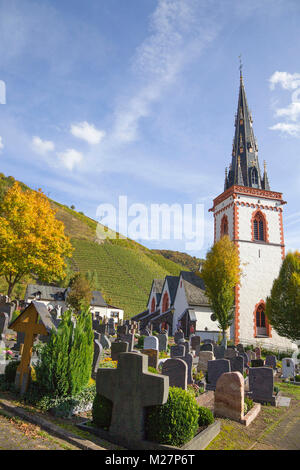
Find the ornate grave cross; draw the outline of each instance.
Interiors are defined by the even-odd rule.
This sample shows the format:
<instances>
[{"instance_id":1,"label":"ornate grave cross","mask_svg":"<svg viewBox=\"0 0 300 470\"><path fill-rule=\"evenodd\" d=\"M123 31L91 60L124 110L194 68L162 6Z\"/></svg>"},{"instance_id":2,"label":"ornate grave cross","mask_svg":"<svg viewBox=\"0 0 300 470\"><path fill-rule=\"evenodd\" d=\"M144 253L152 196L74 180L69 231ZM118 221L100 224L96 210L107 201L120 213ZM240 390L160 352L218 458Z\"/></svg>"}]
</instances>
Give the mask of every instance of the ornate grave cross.
<instances>
[{"instance_id":1,"label":"ornate grave cross","mask_svg":"<svg viewBox=\"0 0 300 470\"><path fill-rule=\"evenodd\" d=\"M15 383L16 387L20 389L21 394L26 392L29 382L31 370L30 365L34 340L38 334L45 336L49 334L52 328L56 326L52 323L51 316L46 307L43 303L34 301L10 324L9 328L17 332L21 332L25 334L24 342L20 364L17 369Z\"/></svg>"},{"instance_id":2,"label":"ornate grave cross","mask_svg":"<svg viewBox=\"0 0 300 470\"><path fill-rule=\"evenodd\" d=\"M144 408L149 406L165 404L167 400L169 389L169 379L165 376L160 376L148 372L148 358L146 355L129 352L120 354L117 369L98 369L96 381L96 386L97 392L113 402L112 418L109 432L121 438L126 442L139 441L144 439Z\"/></svg>"}]
</instances>

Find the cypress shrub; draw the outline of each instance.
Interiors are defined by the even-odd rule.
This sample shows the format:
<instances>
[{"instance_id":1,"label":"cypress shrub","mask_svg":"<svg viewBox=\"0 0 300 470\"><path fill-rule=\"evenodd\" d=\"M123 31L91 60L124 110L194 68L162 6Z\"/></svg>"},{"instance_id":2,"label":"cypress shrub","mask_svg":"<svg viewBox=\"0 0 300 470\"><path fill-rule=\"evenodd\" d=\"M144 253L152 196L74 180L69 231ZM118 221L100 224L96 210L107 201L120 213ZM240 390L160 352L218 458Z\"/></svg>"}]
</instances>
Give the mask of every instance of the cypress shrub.
<instances>
[{"instance_id":1,"label":"cypress shrub","mask_svg":"<svg viewBox=\"0 0 300 470\"><path fill-rule=\"evenodd\" d=\"M10 383L14 383L16 374L17 367L19 366L20 362L21 361L10 361L6 366L5 368L4 377L5 382Z\"/></svg>"},{"instance_id":2,"label":"cypress shrub","mask_svg":"<svg viewBox=\"0 0 300 470\"><path fill-rule=\"evenodd\" d=\"M146 438L151 441L174 446L181 446L190 440L196 435L198 428L198 420L199 418L198 405L193 394L180 388L170 386L168 400L164 405L159 405L148 408L146 415Z\"/></svg>"},{"instance_id":3,"label":"cypress shrub","mask_svg":"<svg viewBox=\"0 0 300 470\"><path fill-rule=\"evenodd\" d=\"M105 397L97 393L94 400L93 405L92 412L93 422L97 427L109 429L111 423L112 411L113 403Z\"/></svg>"}]
</instances>

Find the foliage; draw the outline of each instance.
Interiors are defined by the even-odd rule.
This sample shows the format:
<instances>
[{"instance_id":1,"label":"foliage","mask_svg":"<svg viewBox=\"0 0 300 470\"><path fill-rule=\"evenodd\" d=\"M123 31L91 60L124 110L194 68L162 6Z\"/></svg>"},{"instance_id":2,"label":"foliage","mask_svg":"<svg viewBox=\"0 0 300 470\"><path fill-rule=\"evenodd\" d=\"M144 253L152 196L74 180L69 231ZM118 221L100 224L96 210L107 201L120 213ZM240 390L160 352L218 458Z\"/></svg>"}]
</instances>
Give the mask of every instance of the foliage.
<instances>
[{"instance_id":1,"label":"foliage","mask_svg":"<svg viewBox=\"0 0 300 470\"><path fill-rule=\"evenodd\" d=\"M244 405L245 409L244 410L244 414L246 414L253 408L254 404L253 400L248 397L245 397L244 400Z\"/></svg>"},{"instance_id":2,"label":"foliage","mask_svg":"<svg viewBox=\"0 0 300 470\"><path fill-rule=\"evenodd\" d=\"M234 288L239 283L241 272L239 265L238 249L226 234L217 242L213 246L207 254L206 259L202 267L201 273L198 274L205 281L206 293L210 302L211 308L215 315L219 326L222 330L223 334L223 339L225 339L225 332L232 322L234 317Z\"/></svg>"},{"instance_id":3,"label":"foliage","mask_svg":"<svg viewBox=\"0 0 300 470\"><path fill-rule=\"evenodd\" d=\"M278 278L274 280L270 296L266 299L266 314L270 323L280 336L286 337L293 341L300 340L300 253L296 251L295 253L288 253L282 264Z\"/></svg>"},{"instance_id":4,"label":"foliage","mask_svg":"<svg viewBox=\"0 0 300 470\"><path fill-rule=\"evenodd\" d=\"M110 368L114 369L117 368L117 361L112 361L112 359L107 357L104 360L99 363L99 368Z\"/></svg>"},{"instance_id":5,"label":"foliage","mask_svg":"<svg viewBox=\"0 0 300 470\"><path fill-rule=\"evenodd\" d=\"M20 362L21 361L13 361L15 360L11 361L6 365L4 374L4 378L7 383L14 383L16 374L17 367L19 366Z\"/></svg>"},{"instance_id":6,"label":"foliage","mask_svg":"<svg viewBox=\"0 0 300 470\"><path fill-rule=\"evenodd\" d=\"M142 335L138 337L138 341L136 346L134 346L138 349L143 349L144 345L144 340L145 336L143 335Z\"/></svg>"},{"instance_id":7,"label":"foliage","mask_svg":"<svg viewBox=\"0 0 300 470\"><path fill-rule=\"evenodd\" d=\"M92 292L90 283L85 276L81 275L81 273L76 273L71 280L69 285L70 289L66 301L68 306L77 314L79 313L82 307L83 302L90 306L92 297Z\"/></svg>"},{"instance_id":8,"label":"foliage","mask_svg":"<svg viewBox=\"0 0 300 470\"><path fill-rule=\"evenodd\" d=\"M18 182L9 188L0 203L0 275L4 276L8 286L7 294L10 296L16 284L25 276L33 273L46 283L65 277L65 257L71 256L72 248L69 238L64 234L64 224L55 218L55 212L51 207L47 197L40 191L23 190Z\"/></svg>"},{"instance_id":9,"label":"foliage","mask_svg":"<svg viewBox=\"0 0 300 470\"><path fill-rule=\"evenodd\" d=\"M93 422L96 426L101 428L108 429L111 423L112 411L113 403L105 397L97 393L94 400L92 410Z\"/></svg>"},{"instance_id":10,"label":"foliage","mask_svg":"<svg viewBox=\"0 0 300 470\"><path fill-rule=\"evenodd\" d=\"M43 349L36 367L36 375L38 384L44 395L50 395L54 397L71 396L76 394L88 384L90 378L93 358L93 335L91 314L88 309L82 311L78 318L75 327L71 319L71 311L64 312L62 319L58 327L57 332L53 331L49 341Z\"/></svg>"},{"instance_id":11,"label":"foliage","mask_svg":"<svg viewBox=\"0 0 300 470\"><path fill-rule=\"evenodd\" d=\"M190 384L189 386L188 384L187 390L191 393L196 397L200 396L204 391L204 387L201 387L196 384Z\"/></svg>"},{"instance_id":12,"label":"foliage","mask_svg":"<svg viewBox=\"0 0 300 470\"><path fill-rule=\"evenodd\" d=\"M153 367L149 366L148 368L148 372L156 374L160 373Z\"/></svg>"},{"instance_id":13,"label":"foliage","mask_svg":"<svg viewBox=\"0 0 300 470\"><path fill-rule=\"evenodd\" d=\"M296 382L300 382L300 375L296 374L298 375L295 375L295 380Z\"/></svg>"},{"instance_id":14,"label":"foliage","mask_svg":"<svg viewBox=\"0 0 300 470\"><path fill-rule=\"evenodd\" d=\"M199 265L205 260L189 255L189 254L176 251L168 250L152 250L154 253L159 254L163 256L167 259L172 261L177 264L182 266L186 269L184 270L189 270L195 272L199 270Z\"/></svg>"},{"instance_id":15,"label":"foliage","mask_svg":"<svg viewBox=\"0 0 300 470\"><path fill-rule=\"evenodd\" d=\"M199 416L198 421L199 426L207 426L213 423L214 422L214 418L213 414L211 410L205 407L199 406L198 409Z\"/></svg>"},{"instance_id":16,"label":"foliage","mask_svg":"<svg viewBox=\"0 0 300 470\"><path fill-rule=\"evenodd\" d=\"M189 392L177 387L170 387L168 399L164 405L159 405L148 408L145 422L146 430L146 438L151 441L174 446L180 446L192 439L195 435L198 429L198 406L194 396Z\"/></svg>"}]
</instances>

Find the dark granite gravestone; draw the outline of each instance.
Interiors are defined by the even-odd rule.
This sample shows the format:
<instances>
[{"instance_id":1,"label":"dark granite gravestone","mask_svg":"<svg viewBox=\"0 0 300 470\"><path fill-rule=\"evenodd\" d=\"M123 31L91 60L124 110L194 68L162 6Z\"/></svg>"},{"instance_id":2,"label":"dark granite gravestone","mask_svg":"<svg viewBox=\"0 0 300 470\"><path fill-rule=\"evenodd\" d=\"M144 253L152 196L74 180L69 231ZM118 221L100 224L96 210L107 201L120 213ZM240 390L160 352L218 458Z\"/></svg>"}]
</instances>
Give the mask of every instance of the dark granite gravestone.
<instances>
[{"instance_id":1,"label":"dark granite gravestone","mask_svg":"<svg viewBox=\"0 0 300 470\"><path fill-rule=\"evenodd\" d=\"M94 337L94 351L92 369L92 378L95 378L99 365L100 360L101 360L102 349L103 349L99 340L99 337L97 338Z\"/></svg>"},{"instance_id":2,"label":"dark granite gravestone","mask_svg":"<svg viewBox=\"0 0 300 470\"><path fill-rule=\"evenodd\" d=\"M120 353L127 352L128 352L129 345L128 342L122 341L116 341L111 344L111 357L113 361L118 361Z\"/></svg>"},{"instance_id":3,"label":"dark granite gravestone","mask_svg":"<svg viewBox=\"0 0 300 470\"><path fill-rule=\"evenodd\" d=\"M0 341L5 341L5 336L8 328L9 320L9 314L4 312L0 312Z\"/></svg>"},{"instance_id":4,"label":"dark granite gravestone","mask_svg":"<svg viewBox=\"0 0 300 470\"><path fill-rule=\"evenodd\" d=\"M229 359L230 362L231 372L240 372L243 376L244 368L244 358L240 355L237 356Z\"/></svg>"},{"instance_id":5,"label":"dark granite gravestone","mask_svg":"<svg viewBox=\"0 0 300 470\"><path fill-rule=\"evenodd\" d=\"M255 402L264 403L269 403L276 406L276 397L274 394L274 381L273 370L268 367L260 367L254 368L250 367L249 370L249 388L251 397Z\"/></svg>"},{"instance_id":6,"label":"dark granite gravestone","mask_svg":"<svg viewBox=\"0 0 300 470\"><path fill-rule=\"evenodd\" d=\"M249 362L248 355L246 353L242 353L240 354L244 359L244 367L248 368L249 364Z\"/></svg>"},{"instance_id":7,"label":"dark granite gravestone","mask_svg":"<svg viewBox=\"0 0 300 470\"><path fill-rule=\"evenodd\" d=\"M129 346L128 348L128 352L129 352L133 351L134 347L134 342L135 338L133 334L127 333L129 334L122 335L122 341L127 342Z\"/></svg>"},{"instance_id":8,"label":"dark granite gravestone","mask_svg":"<svg viewBox=\"0 0 300 470\"><path fill-rule=\"evenodd\" d=\"M240 342L236 347L237 350L239 354L241 354L245 352L244 347Z\"/></svg>"},{"instance_id":9,"label":"dark granite gravestone","mask_svg":"<svg viewBox=\"0 0 300 470\"><path fill-rule=\"evenodd\" d=\"M203 342L205 344L210 344L214 345L215 343L215 341L210 339L204 339Z\"/></svg>"},{"instance_id":10,"label":"dark granite gravestone","mask_svg":"<svg viewBox=\"0 0 300 470\"><path fill-rule=\"evenodd\" d=\"M158 337L159 345L159 351L167 351L168 341L168 335L166 334L158 334L157 339Z\"/></svg>"},{"instance_id":11,"label":"dark granite gravestone","mask_svg":"<svg viewBox=\"0 0 300 470\"><path fill-rule=\"evenodd\" d=\"M122 336L128 334L128 325L121 325L117 327L117 336L121 338L122 339L123 339Z\"/></svg>"},{"instance_id":12,"label":"dark granite gravestone","mask_svg":"<svg viewBox=\"0 0 300 470\"><path fill-rule=\"evenodd\" d=\"M192 370L193 362L193 358L192 354L188 352L188 353L185 354L185 356L179 358L182 360L185 362L186 362L188 368L187 377L187 382L188 384L192 384L193 383Z\"/></svg>"},{"instance_id":13,"label":"dark granite gravestone","mask_svg":"<svg viewBox=\"0 0 300 470\"><path fill-rule=\"evenodd\" d=\"M110 336L114 336L116 333L115 327L115 323L113 318L109 318L108 323L108 333Z\"/></svg>"},{"instance_id":14,"label":"dark granite gravestone","mask_svg":"<svg viewBox=\"0 0 300 470\"><path fill-rule=\"evenodd\" d=\"M253 359L255 360L251 360L251 368L256 368L265 366L264 365L264 361L261 359Z\"/></svg>"},{"instance_id":15,"label":"dark granite gravestone","mask_svg":"<svg viewBox=\"0 0 300 470\"><path fill-rule=\"evenodd\" d=\"M267 355L265 361L265 366L266 366L270 367L275 370L277 369L277 359L275 355Z\"/></svg>"},{"instance_id":16,"label":"dark granite gravestone","mask_svg":"<svg viewBox=\"0 0 300 470\"><path fill-rule=\"evenodd\" d=\"M13 314L16 309L16 304L13 302L11 302L5 301L5 296L1 302L0 300L0 312L6 313L8 314L9 322L10 323L12 319Z\"/></svg>"},{"instance_id":17,"label":"dark granite gravestone","mask_svg":"<svg viewBox=\"0 0 300 470\"><path fill-rule=\"evenodd\" d=\"M191 349L196 350L197 346L199 346L201 342L201 340L200 336L195 335L190 338L191 344Z\"/></svg>"},{"instance_id":18,"label":"dark granite gravestone","mask_svg":"<svg viewBox=\"0 0 300 470\"><path fill-rule=\"evenodd\" d=\"M223 346L218 346L218 345L214 347L214 354L216 359L223 359L224 357L225 351L225 347Z\"/></svg>"},{"instance_id":19,"label":"dark granite gravestone","mask_svg":"<svg viewBox=\"0 0 300 470\"><path fill-rule=\"evenodd\" d=\"M231 348L227 348L224 353L224 358L226 359L230 359L237 356L238 354L238 353L235 349Z\"/></svg>"},{"instance_id":20,"label":"dark granite gravestone","mask_svg":"<svg viewBox=\"0 0 300 470\"><path fill-rule=\"evenodd\" d=\"M98 394L102 395L113 402L111 423L109 432L121 440L124 444L139 441L145 439L144 418L144 411L145 407L165 404L168 398L169 388L169 381L168 377L162 375L154 374L148 372L148 357L143 354L129 353L120 353L117 369L98 369L96 384L96 390Z\"/></svg>"},{"instance_id":21,"label":"dark granite gravestone","mask_svg":"<svg viewBox=\"0 0 300 470\"><path fill-rule=\"evenodd\" d=\"M207 379L206 390L215 390L217 381L222 374L227 372L231 372L230 365L230 361L226 359L215 359L217 360L208 361L207 366Z\"/></svg>"},{"instance_id":22,"label":"dark granite gravestone","mask_svg":"<svg viewBox=\"0 0 300 470\"><path fill-rule=\"evenodd\" d=\"M182 330L177 330L174 335L174 341L177 345L178 344L180 339L184 339L184 334Z\"/></svg>"},{"instance_id":23,"label":"dark granite gravestone","mask_svg":"<svg viewBox=\"0 0 300 470\"><path fill-rule=\"evenodd\" d=\"M169 387L178 387L187 390L187 385L188 367L187 363L183 360L179 358L175 359L168 359L163 363L162 370L162 375L165 375L169 377Z\"/></svg>"},{"instance_id":24,"label":"dark granite gravestone","mask_svg":"<svg viewBox=\"0 0 300 470\"><path fill-rule=\"evenodd\" d=\"M159 351L154 349L143 349L141 352L146 355L148 356L148 366L152 367L156 369L158 368L159 355Z\"/></svg>"},{"instance_id":25,"label":"dark granite gravestone","mask_svg":"<svg viewBox=\"0 0 300 470\"><path fill-rule=\"evenodd\" d=\"M100 342L104 350L105 349L110 349L111 347L111 343L107 336L103 334L100 334Z\"/></svg>"},{"instance_id":26,"label":"dark granite gravestone","mask_svg":"<svg viewBox=\"0 0 300 470\"><path fill-rule=\"evenodd\" d=\"M180 357L184 356L185 354L185 346L182 344L178 345L175 345L170 347L170 354L171 358Z\"/></svg>"},{"instance_id":27,"label":"dark granite gravestone","mask_svg":"<svg viewBox=\"0 0 300 470\"><path fill-rule=\"evenodd\" d=\"M140 330L140 335L143 336L150 336L151 334L150 330L148 328L144 328Z\"/></svg>"},{"instance_id":28,"label":"dark granite gravestone","mask_svg":"<svg viewBox=\"0 0 300 470\"><path fill-rule=\"evenodd\" d=\"M178 345L182 345L185 346L185 354L189 353L190 351L190 345L189 341L187 341L183 339L179 340L179 341Z\"/></svg>"},{"instance_id":29,"label":"dark granite gravestone","mask_svg":"<svg viewBox=\"0 0 300 470\"><path fill-rule=\"evenodd\" d=\"M200 346L200 351L207 351L214 352L214 346L210 343L205 343Z\"/></svg>"}]
</instances>

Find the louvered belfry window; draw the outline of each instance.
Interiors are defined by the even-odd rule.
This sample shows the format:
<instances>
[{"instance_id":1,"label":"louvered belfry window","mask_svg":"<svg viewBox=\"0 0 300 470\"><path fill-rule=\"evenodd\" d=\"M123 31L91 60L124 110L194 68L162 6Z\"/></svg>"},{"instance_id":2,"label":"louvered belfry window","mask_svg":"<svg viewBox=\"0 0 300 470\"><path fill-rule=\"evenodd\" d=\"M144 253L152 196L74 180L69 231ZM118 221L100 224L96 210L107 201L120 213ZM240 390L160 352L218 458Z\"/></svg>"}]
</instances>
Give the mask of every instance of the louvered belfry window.
<instances>
[{"instance_id":1,"label":"louvered belfry window","mask_svg":"<svg viewBox=\"0 0 300 470\"><path fill-rule=\"evenodd\" d=\"M266 241L265 232L265 221L262 215L263 214L257 213L253 221L253 232L254 240L261 241Z\"/></svg>"}]
</instances>

